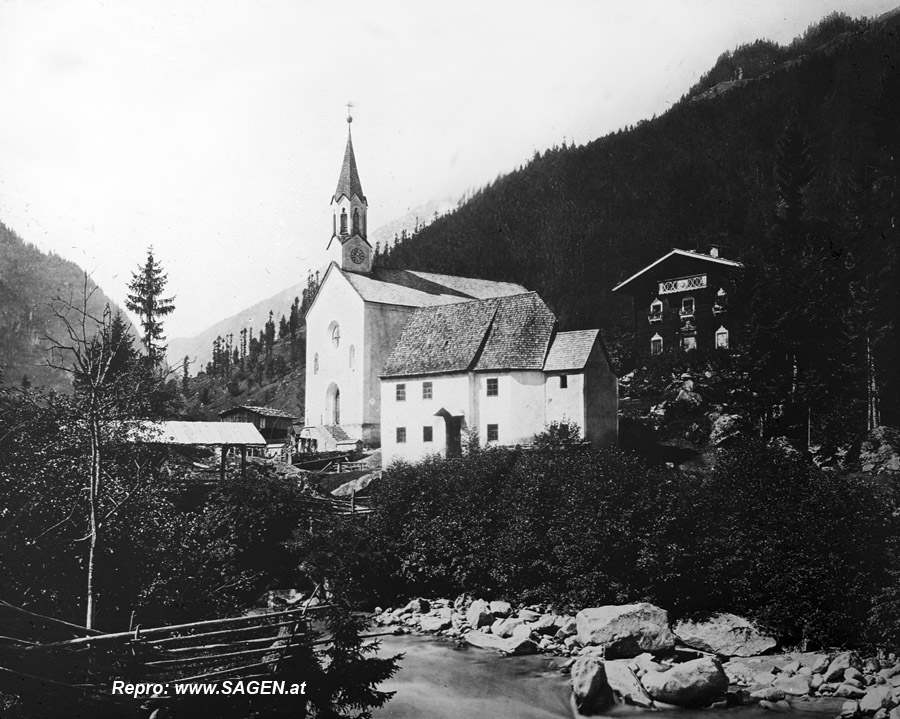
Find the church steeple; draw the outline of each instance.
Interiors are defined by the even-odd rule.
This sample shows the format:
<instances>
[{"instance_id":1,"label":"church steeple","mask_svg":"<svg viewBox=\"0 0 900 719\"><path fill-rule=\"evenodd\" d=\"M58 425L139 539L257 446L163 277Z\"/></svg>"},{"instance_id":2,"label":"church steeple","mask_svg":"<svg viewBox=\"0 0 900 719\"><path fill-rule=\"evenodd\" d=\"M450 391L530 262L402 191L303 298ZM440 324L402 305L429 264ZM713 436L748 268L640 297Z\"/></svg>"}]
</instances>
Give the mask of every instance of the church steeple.
<instances>
[{"instance_id":1,"label":"church steeple","mask_svg":"<svg viewBox=\"0 0 900 719\"><path fill-rule=\"evenodd\" d=\"M367 240L367 201L362 189L353 148L350 126L353 117L348 114L348 134L344 157L336 189L331 200L333 208L333 233L327 249L333 260L344 270L365 273L371 271L372 257L372 249Z\"/></svg>"},{"instance_id":2,"label":"church steeple","mask_svg":"<svg viewBox=\"0 0 900 719\"><path fill-rule=\"evenodd\" d=\"M338 182L333 198L333 202L338 202L343 195L350 199L356 196L364 204L366 204L366 199L363 193L357 167L349 124L353 119L348 115L348 135L343 162Z\"/></svg>"}]
</instances>

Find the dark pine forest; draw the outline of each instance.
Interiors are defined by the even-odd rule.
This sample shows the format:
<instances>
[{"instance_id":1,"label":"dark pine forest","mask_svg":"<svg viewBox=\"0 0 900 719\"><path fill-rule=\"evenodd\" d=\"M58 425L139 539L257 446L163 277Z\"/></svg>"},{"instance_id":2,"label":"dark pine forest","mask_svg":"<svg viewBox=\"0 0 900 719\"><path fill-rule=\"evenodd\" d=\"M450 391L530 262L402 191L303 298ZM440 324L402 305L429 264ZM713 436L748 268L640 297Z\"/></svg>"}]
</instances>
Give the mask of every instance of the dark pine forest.
<instances>
[{"instance_id":1,"label":"dark pine forest","mask_svg":"<svg viewBox=\"0 0 900 719\"><path fill-rule=\"evenodd\" d=\"M897 191L900 178L900 47L897 16L864 21L833 13L786 47L761 40L721 55L715 66L666 113L580 146L558 146L536 154L527 164L478 190L450 212L379 253L377 261L384 265L519 282L542 294L568 330L600 325L623 375L639 364L631 340L630 300L610 294L611 287L674 247L704 251L713 243L747 266L741 306L748 329L739 374L753 382L760 416L784 400L817 402L816 413L825 418L839 412L862 432L875 403L880 422L900 422L897 372L900 268L898 264Z\"/></svg>"}]
</instances>

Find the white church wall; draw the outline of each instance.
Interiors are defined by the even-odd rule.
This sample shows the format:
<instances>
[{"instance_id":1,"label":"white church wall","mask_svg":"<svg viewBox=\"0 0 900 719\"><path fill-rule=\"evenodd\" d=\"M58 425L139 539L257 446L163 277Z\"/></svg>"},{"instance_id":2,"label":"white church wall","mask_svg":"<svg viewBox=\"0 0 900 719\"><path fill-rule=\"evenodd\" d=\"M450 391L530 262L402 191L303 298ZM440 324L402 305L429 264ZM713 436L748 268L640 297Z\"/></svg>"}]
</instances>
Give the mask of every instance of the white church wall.
<instances>
[{"instance_id":1,"label":"white church wall","mask_svg":"<svg viewBox=\"0 0 900 719\"><path fill-rule=\"evenodd\" d=\"M537 370L520 370L494 373L480 372L474 375L475 393L477 400L477 420L478 436L483 447L493 444L512 445L530 442L534 434L543 429L545 412L544 374ZM492 396L492 379L497 381L497 394ZM492 425L496 425L496 441L491 437Z\"/></svg>"},{"instance_id":2,"label":"white church wall","mask_svg":"<svg viewBox=\"0 0 900 719\"><path fill-rule=\"evenodd\" d=\"M455 416L462 414L467 420L473 411L469 404L469 374L455 373L446 375L405 378L385 378L381 383L382 460L385 467L393 460L417 461L430 454L445 453L447 448L447 425L445 419L437 413L442 409ZM431 440L426 442L425 427L431 427ZM397 399L397 386L403 386L402 400ZM404 430L402 437L398 437L398 428ZM425 383L430 383L430 393L426 391Z\"/></svg>"},{"instance_id":3,"label":"white church wall","mask_svg":"<svg viewBox=\"0 0 900 719\"><path fill-rule=\"evenodd\" d=\"M585 414L585 377L583 372L577 371L547 373L545 382L546 408L545 423L549 424L553 422L572 421L578 424L584 437L586 431ZM566 388L561 386L561 377L565 377Z\"/></svg>"},{"instance_id":4,"label":"white church wall","mask_svg":"<svg viewBox=\"0 0 900 719\"><path fill-rule=\"evenodd\" d=\"M343 277L332 267L321 287L315 302L307 315L306 425L334 425L333 406L334 387L340 391L340 424L353 439L362 439L364 374L362 367L362 356L365 341L363 301ZM335 323L340 331L337 344L332 340ZM355 357L351 366L351 346Z\"/></svg>"}]
</instances>

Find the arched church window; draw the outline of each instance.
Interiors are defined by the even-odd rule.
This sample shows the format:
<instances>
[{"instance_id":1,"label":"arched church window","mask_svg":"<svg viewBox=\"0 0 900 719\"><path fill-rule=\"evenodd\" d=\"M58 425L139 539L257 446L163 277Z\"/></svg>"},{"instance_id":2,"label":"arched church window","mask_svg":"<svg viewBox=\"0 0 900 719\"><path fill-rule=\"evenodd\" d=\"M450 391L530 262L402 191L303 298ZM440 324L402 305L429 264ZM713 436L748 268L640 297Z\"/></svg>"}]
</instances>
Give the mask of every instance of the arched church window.
<instances>
[{"instance_id":1,"label":"arched church window","mask_svg":"<svg viewBox=\"0 0 900 719\"><path fill-rule=\"evenodd\" d=\"M315 352L313 366L314 374L318 374L319 368L319 354Z\"/></svg>"},{"instance_id":2,"label":"arched church window","mask_svg":"<svg viewBox=\"0 0 900 719\"><path fill-rule=\"evenodd\" d=\"M341 234L347 234L347 216L346 209L342 209L340 222Z\"/></svg>"},{"instance_id":3,"label":"arched church window","mask_svg":"<svg viewBox=\"0 0 900 719\"><path fill-rule=\"evenodd\" d=\"M349 349L349 368L354 371L355 368L355 346L351 345Z\"/></svg>"},{"instance_id":4,"label":"arched church window","mask_svg":"<svg viewBox=\"0 0 900 719\"><path fill-rule=\"evenodd\" d=\"M354 208L353 212L352 225L352 230L354 234L359 234L360 231L359 212L358 208Z\"/></svg>"},{"instance_id":5,"label":"arched church window","mask_svg":"<svg viewBox=\"0 0 900 719\"><path fill-rule=\"evenodd\" d=\"M340 328L338 322L332 322L329 327L332 344L336 349L340 343Z\"/></svg>"}]
</instances>

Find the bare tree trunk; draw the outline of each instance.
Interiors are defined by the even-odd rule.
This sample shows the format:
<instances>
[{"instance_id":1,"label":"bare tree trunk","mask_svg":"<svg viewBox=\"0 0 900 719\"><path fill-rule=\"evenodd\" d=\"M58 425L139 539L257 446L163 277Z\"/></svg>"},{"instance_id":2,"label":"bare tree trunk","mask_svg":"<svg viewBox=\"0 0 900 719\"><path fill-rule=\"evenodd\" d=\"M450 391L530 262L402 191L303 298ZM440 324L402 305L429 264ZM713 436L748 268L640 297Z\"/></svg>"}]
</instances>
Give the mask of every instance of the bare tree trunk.
<instances>
[{"instance_id":1,"label":"bare tree trunk","mask_svg":"<svg viewBox=\"0 0 900 719\"><path fill-rule=\"evenodd\" d=\"M99 534L99 506L101 467L100 421L93 407L90 419L90 438L91 452L89 490L89 508L90 540L87 567L86 614L85 627L93 628L96 608L95 587L95 569L97 549Z\"/></svg>"},{"instance_id":2,"label":"bare tree trunk","mask_svg":"<svg viewBox=\"0 0 900 719\"><path fill-rule=\"evenodd\" d=\"M867 385L867 429L870 431L880 426L880 414L878 404L878 392L874 359L871 349L871 339L870 328L867 324L866 333L866 363Z\"/></svg>"}]
</instances>

